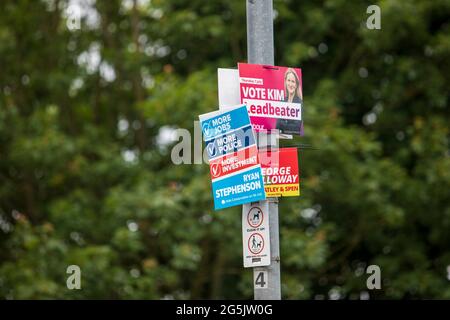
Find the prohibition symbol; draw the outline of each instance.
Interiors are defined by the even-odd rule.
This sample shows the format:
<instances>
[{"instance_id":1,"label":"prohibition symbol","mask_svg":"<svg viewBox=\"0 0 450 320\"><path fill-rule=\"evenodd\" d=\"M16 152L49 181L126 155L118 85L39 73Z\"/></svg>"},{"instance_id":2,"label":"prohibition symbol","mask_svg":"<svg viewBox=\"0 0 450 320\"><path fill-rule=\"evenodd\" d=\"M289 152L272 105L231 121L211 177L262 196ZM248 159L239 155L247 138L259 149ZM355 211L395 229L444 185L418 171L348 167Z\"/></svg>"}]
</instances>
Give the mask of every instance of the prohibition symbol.
<instances>
[{"instance_id":1,"label":"prohibition symbol","mask_svg":"<svg viewBox=\"0 0 450 320\"><path fill-rule=\"evenodd\" d=\"M248 243L248 247L251 253L254 254L259 254L264 248L264 240L261 234L257 233L253 233L249 238Z\"/></svg>"},{"instance_id":2,"label":"prohibition symbol","mask_svg":"<svg viewBox=\"0 0 450 320\"><path fill-rule=\"evenodd\" d=\"M250 226L254 228L257 228L262 224L264 217L263 211L258 207L252 207L249 211L247 215L247 221Z\"/></svg>"}]
</instances>

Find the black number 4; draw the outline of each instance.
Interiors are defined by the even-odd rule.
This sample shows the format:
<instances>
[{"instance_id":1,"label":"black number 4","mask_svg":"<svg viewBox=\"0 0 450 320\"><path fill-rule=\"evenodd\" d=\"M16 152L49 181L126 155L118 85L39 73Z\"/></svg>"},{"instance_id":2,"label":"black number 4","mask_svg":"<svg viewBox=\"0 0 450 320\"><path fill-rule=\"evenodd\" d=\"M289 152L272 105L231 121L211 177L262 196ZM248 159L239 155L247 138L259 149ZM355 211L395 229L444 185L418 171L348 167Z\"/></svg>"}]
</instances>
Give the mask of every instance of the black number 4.
<instances>
[{"instance_id":1,"label":"black number 4","mask_svg":"<svg viewBox=\"0 0 450 320\"><path fill-rule=\"evenodd\" d=\"M266 284L266 280L265 282L264 277L265 272L259 272L259 273L256 278L255 283L257 285L261 287L262 288L264 288Z\"/></svg>"}]
</instances>

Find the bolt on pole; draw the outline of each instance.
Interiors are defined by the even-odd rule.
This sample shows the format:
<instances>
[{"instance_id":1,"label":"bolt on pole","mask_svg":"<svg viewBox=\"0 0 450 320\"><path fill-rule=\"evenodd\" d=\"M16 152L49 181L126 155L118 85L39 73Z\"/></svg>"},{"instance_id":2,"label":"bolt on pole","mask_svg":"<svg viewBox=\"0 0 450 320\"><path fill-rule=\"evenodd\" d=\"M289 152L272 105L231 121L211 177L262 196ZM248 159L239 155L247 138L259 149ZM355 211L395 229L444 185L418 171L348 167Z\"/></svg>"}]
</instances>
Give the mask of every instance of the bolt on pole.
<instances>
[{"instance_id":1,"label":"bolt on pole","mask_svg":"<svg viewBox=\"0 0 450 320\"><path fill-rule=\"evenodd\" d=\"M274 65L273 19L273 0L246 0L247 26L247 47L248 63ZM268 278L267 280L268 284L267 288L263 288L254 289L254 300L281 300L280 265L279 232L278 205L278 198L268 198L269 206L269 223L270 235L271 265L264 267L255 267L253 272L263 271L267 271ZM278 148L278 135L273 133L269 134L260 133L258 136L258 147L263 148Z\"/></svg>"}]
</instances>

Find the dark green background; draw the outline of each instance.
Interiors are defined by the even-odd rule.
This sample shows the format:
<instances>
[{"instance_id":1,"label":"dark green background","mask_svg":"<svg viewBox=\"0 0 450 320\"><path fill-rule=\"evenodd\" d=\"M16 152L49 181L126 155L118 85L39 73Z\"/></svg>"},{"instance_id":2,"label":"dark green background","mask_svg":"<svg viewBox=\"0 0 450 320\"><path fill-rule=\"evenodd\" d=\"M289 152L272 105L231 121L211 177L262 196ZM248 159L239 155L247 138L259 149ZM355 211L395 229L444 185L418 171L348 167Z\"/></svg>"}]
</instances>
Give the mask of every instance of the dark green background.
<instances>
[{"instance_id":1,"label":"dark green background","mask_svg":"<svg viewBox=\"0 0 450 320\"><path fill-rule=\"evenodd\" d=\"M69 31L62 13L67 0L2 0L0 4L0 298L16 299L75 298L153 299L168 298L253 298L252 271L242 267L241 206L214 213L208 165L173 165L170 159L171 146L158 145L158 134L163 126L193 130L193 122L200 114L217 109L217 67L232 67L246 59L245 0L152 0L133 7L133 1L97 0L98 26L81 21L81 30ZM350 298L389 298L450 298L450 153L449 149L450 45L450 0L421 1L275 0L275 64L303 68L305 136L281 144L309 143L318 150L300 150L301 196L280 201L282 296L289 299ZM82 291L66 289L66 267L72 263L82 267ZM382 290L367 291L365 268L372 263L381 266ZM381 6L381 30L368 30L365 25L368 4ZM86 68L82 59L98 48L101 68ZM104 77L109 65L114 69L115 79Z\"/></svg>"}]
</instances>

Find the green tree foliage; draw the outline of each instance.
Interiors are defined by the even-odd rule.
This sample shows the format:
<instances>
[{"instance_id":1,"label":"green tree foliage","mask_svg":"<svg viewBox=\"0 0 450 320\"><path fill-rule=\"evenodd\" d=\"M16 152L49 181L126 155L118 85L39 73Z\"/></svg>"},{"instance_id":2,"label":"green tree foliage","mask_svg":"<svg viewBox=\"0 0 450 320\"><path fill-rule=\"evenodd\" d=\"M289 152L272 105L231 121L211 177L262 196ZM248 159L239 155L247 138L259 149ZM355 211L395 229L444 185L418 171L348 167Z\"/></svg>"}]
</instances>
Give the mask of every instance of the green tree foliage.
<instances>
[{"instance_id":1,"label":"green tree foliage","mask_svg":"<svg viewBox=\"0 0 450 320\"><path fill-rule=\"evenodd\" d=\"M0 7L0 297L9 299L82 298L149 299L172 298L229 298L246 299L252 297L251 271L242 268L241 207L214 212L207 165L174 165L169 157L172 144L163 143L161 132L184 127L192 133L197 115L217 109L216 67L231 67L246 59L245 1L158 0L146 1L129 0L85 1L91 5L84 13L79 30L68 30L65 19L69 0L3 0ZM300 151L301 197L280 200L282 286L283 298L358 298L367 291L365 268L372 263L381 267L383 289L369 292L371 298L450 298L449 274L450 214L449 88L450 82L450 4L447 0L385 1L368 2L336 0L313 1L275 0L275 63L303 68L305 136L281 144L309 143L317 149ZM366 7L372 3L381 6L382 30L366 29ZM82 269L81 291L66 289L66 268L73 263Z\"/></svg>"}]
</instances>

